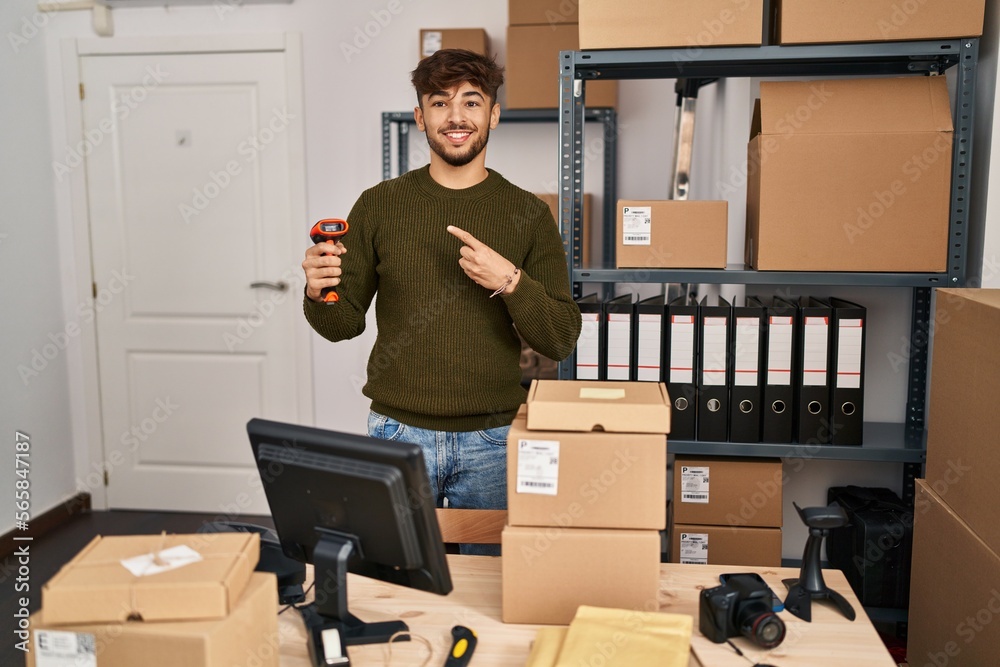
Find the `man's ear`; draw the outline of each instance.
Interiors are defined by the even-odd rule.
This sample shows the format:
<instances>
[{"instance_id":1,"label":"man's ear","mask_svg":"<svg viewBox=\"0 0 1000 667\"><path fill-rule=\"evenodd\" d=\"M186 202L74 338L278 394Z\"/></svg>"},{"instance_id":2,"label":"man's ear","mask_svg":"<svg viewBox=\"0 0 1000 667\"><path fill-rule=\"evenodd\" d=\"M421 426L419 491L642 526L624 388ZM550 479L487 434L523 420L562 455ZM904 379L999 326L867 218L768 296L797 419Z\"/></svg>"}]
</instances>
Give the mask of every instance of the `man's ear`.
<instances>
[{"instance_id":1,"label":"man's ear","mask_svg":"<svg viewBox=\"0 0 1000 667\"><path fill-rule=\"evenodd\" d=\"M423 115L421 107L418 106L414 108L414 118L417 127L420 132L425 132L425 127Z\"/></svg>"},{"instance_id":2,"label":"man's ear","mask_svg":"<svg viewBox=\"0 0 1000 667\"><path fill-rule=\"evenodd\" d=\"M499 103L494 103L491 112L490 129L492 130L496 128L498 124L500 117L500 107Z\"/></svg>"}]
</instances>

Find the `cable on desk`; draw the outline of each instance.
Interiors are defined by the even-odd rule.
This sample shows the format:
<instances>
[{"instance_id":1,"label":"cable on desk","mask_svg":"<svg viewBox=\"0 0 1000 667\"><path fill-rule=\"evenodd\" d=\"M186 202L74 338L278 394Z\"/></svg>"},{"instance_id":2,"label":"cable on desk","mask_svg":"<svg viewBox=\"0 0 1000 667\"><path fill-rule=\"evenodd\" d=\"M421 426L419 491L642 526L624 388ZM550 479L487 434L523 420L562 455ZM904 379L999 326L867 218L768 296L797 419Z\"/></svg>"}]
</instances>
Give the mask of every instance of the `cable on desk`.
<instances>
[{"instance_id":1,"label":"cable on desk","mask_svg":"<svg viewBox=\"0 0 1000 667\"><path fill-rule=\"evenodd\" d=\"M772 665L766 664L757 663L756 661L752 660L741 651L732 641L727 639L726 642L739 656L745 659L753 665L753 667L777 667Z\"/></svg>"},{"instance_id":2,"label":"cable on desk","mask_svg":"<svg viewBox=\"0 0 1000 667\"><path fill-rule=\"evenodd\" d=\"M300 607L305 605L309 603L303 602L302 605L297 605L293 603L287 605L278 611L278 615L282 614L286 611L291 608L300 609ZM312 589L316 582L312 582L309 586L303 593L303 601L308 595L308 594Z\"/></svg>"},{"instance_id":3,"label":"cable on desk","mask_svg":"<svg viewBox=\"0 0 1000 667\"><path fill-rule=\"evenodd\" d=\"M428 654L419 667L427 667L433 657L433 644L426 638L405 630L399 631L390 636L386 644L386 667L391 667L392 663L392 645L395 640L401 636L408 635L413 640L417 640L424 644L428 650Z\"/></svg>"}]
</instances>

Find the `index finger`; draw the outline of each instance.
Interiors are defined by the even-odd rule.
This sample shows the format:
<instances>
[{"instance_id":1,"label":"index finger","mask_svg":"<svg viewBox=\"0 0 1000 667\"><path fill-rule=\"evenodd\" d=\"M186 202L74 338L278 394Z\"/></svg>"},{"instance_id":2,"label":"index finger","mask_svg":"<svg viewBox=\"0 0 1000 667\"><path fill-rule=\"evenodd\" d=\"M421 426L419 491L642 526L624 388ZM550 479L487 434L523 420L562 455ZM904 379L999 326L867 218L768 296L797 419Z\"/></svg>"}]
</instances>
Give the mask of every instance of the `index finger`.
<instances>
[{"instance_id":1,"label":"index finger","mask_svg":"<svg viewBox=\"0 0 1000 667\"><path fill-rule=\"evenodd\" d=\"M476 250L484 245L469 233L457 227L449 225L446 229L450 233L461 240L461 241Z\"/></svg>"}]
</instances>

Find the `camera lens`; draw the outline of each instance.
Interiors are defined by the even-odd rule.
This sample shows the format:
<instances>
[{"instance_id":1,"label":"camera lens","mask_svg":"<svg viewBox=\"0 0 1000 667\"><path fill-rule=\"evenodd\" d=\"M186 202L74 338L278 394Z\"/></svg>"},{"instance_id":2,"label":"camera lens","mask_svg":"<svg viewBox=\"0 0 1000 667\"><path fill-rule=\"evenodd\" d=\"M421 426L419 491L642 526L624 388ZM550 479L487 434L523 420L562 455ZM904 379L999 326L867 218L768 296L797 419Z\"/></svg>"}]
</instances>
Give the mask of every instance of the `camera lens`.
<instances>
[{"instance_id":1,"label":"camera lens","mask_svg":"<svg viewBox=\"0 0 1000 667\"><path fill-rule=\"evenodd\" d=\"M769 649L778 646L784 640L786 629L784 623L778 616L771 611L767 611L747 619L741 626L741 632L759 646Z\"/></svg>"}]
</instances>

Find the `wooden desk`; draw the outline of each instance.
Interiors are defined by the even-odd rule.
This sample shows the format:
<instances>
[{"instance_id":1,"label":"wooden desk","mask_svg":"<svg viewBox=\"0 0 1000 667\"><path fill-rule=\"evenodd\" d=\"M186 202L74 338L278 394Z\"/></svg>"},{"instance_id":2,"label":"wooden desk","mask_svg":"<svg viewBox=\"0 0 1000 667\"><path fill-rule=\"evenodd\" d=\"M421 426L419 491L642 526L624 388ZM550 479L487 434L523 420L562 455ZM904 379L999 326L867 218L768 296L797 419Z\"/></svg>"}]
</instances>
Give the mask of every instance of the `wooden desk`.
<instances>
[{"instance_id":1,"label":"wooden desk","mask_svg":"<svg viewBox=\"0 0 1000 667\"><path fill-rule=\"evenodd\" d=\"M451 643L450 628L459 623L476 631L479 639L471 667L523 667L538 626L501 623L501 582L500 559L488 557L448 555L454 590L447 596L437 596L349 574L349 594L352 613L366 621L403 619L412 632L429 640L433 648L432 667L442 666ZM780 667L806 666L811 667L897 667L840 571L824 570L826 583L846 596L860 616L850 623L825 603L813 604L813 623L806 623L786 612L780 614L787 627L786 640L772 652L758 651L743 636L733 640L748 657ZM746 667L752 663L736 655L729 646L711 643L698 632L698 594L701 589L717 585L719 573L747 570L735 567L662 564L660 612L691 614L695 619L690 662L691 667ZM299 615L291 609L280 617L281 643L280 651L282 667L310 667L304 629ZM419 641L393 643L391 666L419 666L428 654L428 648ZM386 666L386 645L355 646L349 650L353 667ZM786 591L781 579L798 577L798 569L770 568L758 570L779 597Z\"/></svg>"}]
</instances>

